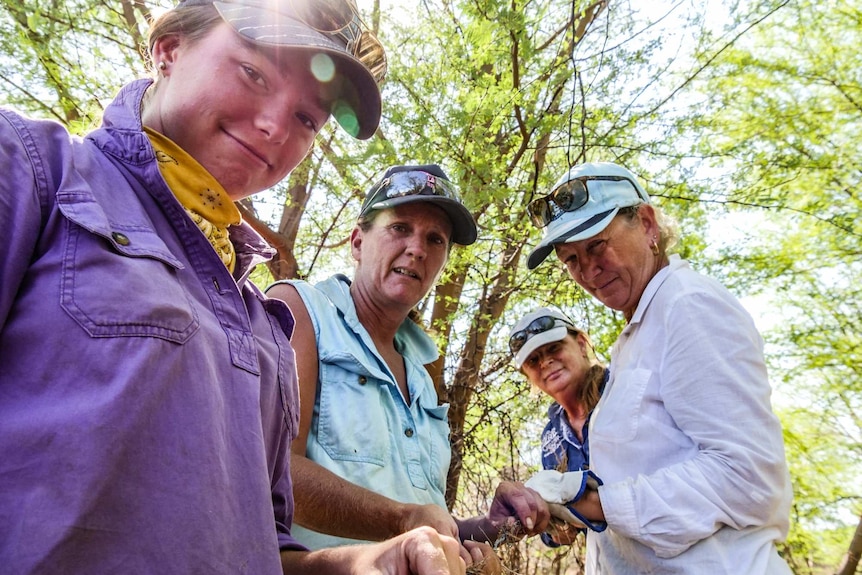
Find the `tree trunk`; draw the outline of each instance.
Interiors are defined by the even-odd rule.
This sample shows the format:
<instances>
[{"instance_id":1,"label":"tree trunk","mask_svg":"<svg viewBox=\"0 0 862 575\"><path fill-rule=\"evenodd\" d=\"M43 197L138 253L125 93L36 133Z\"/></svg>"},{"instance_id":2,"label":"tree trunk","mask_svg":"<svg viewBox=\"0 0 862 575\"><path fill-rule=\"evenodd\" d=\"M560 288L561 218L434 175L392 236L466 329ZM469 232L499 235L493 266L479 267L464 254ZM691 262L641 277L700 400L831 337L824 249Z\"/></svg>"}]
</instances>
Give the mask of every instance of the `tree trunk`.
<instances>
[{"instance_id":1,"label":"tree trunk","mask_svg":"<svg viewBox=\"0 0 862 575\"><path fill-rule=\"evenodd\" d=\"M449 412L450 440L452 447L452 459L447 477L446 494L446 502L449 509L453 507L457 497L464 447L463 443L466 412L477 386L479 379L479 370L485 354L486 345L492 328L498 321L504 310L509 298L517 261L521 252L521 245L513 243L501 256L501 271L484 297L481 298L463 349L460 355L458 367L448 392L450 407Z\"/></svg>"},{"instance_id":2,"label":"tree trunk","mask_svg":"<svg viewBox=\"0 0 862 575\"><path fill-rule=\"evenodd\" d=\"M452 328L452 320L457 310L467 271L466 267L452 274L447 282L436 286L431 322L432 329L441 336L443 343L440 350L440 357L434 362L426 366L437 390L438 403L447 403L449 399L445 383L443 371L445 366L445 359L448 354L448 344Z\"/></svg>"},{"instance_id":3,"label":"tree trunk","mask_svg":"<svg viewBox=\"0 0 862 575\"><path fill-rule=\"evenodd\" d=\"M836 575L853 575L856 573L862 551L862 514L861 514L853 537L850 543L848 550L839 566Z\"/></svg>"}]
</instances>

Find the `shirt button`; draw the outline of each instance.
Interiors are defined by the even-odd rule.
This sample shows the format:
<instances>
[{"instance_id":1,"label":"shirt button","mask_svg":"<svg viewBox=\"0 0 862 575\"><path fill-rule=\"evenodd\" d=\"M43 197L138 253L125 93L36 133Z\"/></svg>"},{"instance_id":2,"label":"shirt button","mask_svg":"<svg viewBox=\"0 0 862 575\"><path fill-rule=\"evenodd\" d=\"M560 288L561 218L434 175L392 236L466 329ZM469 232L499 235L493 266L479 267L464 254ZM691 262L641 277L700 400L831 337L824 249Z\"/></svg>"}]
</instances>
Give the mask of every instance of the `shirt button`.
<instances>
[{"instance_id":1,"label":"shirt button","mask_svg":"<svg viewBox=\"0 0 862 575\"><path fill-rule=\"evenodd\" d=\"M130 243L130 239L125 235L121 233L117 232L112 232L112 237L115 242L120 245L124 246L128 246Z\"/></svg>"},{"instance_id":2,"label":"shirt button","mask_svg":"<svg viewBox=\"0 0 862 575\"><path fill-rule=\"evenodd\" d=\"M408 438L413 436L414 434L414 430L411 428L407 428L404 433Z\"/></svg>"},{"instance_id":3,"label":"shirt button","mask_svg":"<svg viewBox=\"0 0 862 575\"><path fill-rule=\"evenodd\" d=\"M365 385L367 382L367 377L363 375L360 375L358 380L360 385Z\"/></svg>"}]
</instances>

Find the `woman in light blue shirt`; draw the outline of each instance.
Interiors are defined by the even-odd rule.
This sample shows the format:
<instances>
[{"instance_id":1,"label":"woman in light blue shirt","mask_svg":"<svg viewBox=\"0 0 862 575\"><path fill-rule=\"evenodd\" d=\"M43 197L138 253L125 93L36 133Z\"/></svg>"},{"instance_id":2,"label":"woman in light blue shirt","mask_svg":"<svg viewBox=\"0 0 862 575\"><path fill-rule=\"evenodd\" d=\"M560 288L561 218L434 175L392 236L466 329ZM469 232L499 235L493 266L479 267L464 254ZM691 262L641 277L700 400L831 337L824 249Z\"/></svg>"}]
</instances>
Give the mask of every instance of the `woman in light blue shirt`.
<instances>
[{"instance_id":1,"label":"woman in light blue shirt","mask_svg":"<svg viewBox=\"0 0 862 575\"><path fill-rule=\"evenodd\" d=\"M447 260L451 244L471 245L477 238L476 222L461 202L452 183L438 165L394 166L369 190L349 242L356 265L352 281L340 274L314 285L303 282L278 283L268 290L268 295L286 300L296 317L297 327L291 343L296 350L301 392L300 432L293 444L297 523L304 528L293 530L299 540L313 548L348 543L355 540L378 540L423 524L467 542L477 560L492 553L487 545L478 548L469 540L494 541L502 527L517 520L526 534L541 533L550 518L546 506L538 495L515 482L501 482L487 515L458 521L447 512L444 495L451 452L448 438L447 405L439 405L434 385L425 367L439 356L433 340L408 315L435 284Z\"/></svg>"}]
</instances>

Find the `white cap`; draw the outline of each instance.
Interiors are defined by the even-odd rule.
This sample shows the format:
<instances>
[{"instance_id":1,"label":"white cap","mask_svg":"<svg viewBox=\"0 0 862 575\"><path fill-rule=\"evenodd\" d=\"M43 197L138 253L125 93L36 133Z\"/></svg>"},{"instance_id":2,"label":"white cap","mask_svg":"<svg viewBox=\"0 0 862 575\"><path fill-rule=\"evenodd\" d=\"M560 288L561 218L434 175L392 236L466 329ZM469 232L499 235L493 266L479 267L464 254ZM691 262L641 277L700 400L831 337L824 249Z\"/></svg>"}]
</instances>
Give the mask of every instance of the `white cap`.
<instances>
[{"instance_id":1,"label":"white cap","mask_svg":"<svg viewBox=\"0 0 862 575\"><path fill-rule=\"evenodd\" d=\"M573 179L584 177L606 176L626 178L622 180L588 180L589 199L583 206L570 212L564 212L547 226L541 242L530 254L527 261L528 269L535 269L554 250L554 244L578 241L595 236L606 228L621 208L650 202L649 197L632 172L618 165L607 162L581 164L572 168L562 176L553 189L555 189Z\"/></svg>"},{"instance_id":2,"label":"white cap","mask_svg":"<svg viewBox=\"0 0 862 575\"><path fill-rule=\"evenodd\" d=\"M544 317L551 317L558 320L557 325L549 330L530 336L514 356L513 360L517 368L520 369L525 360L538 348L549 343L563 340L566 336L569 328L577 329L572 320L556 308L543 307L530 312L517 322L510 332L510 338L516 333L524 329L535 320Z\"/></svg>"}]
</instances>

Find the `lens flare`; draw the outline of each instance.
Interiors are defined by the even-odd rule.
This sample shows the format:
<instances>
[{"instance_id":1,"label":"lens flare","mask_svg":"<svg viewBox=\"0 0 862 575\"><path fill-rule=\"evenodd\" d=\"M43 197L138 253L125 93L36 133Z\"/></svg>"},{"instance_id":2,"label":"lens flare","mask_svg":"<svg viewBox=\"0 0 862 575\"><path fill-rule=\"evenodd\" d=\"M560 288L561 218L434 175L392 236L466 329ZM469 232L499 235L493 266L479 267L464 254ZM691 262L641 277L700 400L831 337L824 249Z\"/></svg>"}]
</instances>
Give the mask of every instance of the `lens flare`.
<instances>
[{"instance_id":1,"label":"lens flare","mask_svg":"<svg viewBox=\"0 0 862 575\"><path fill-rule=\"evenodd\" d=\"M317 80L322 83L327 83L332 81L335 76L335 64L332 58L328 54L320 53L313 56L310 64L312 73Z\"/></svg>"}]
</instances>

